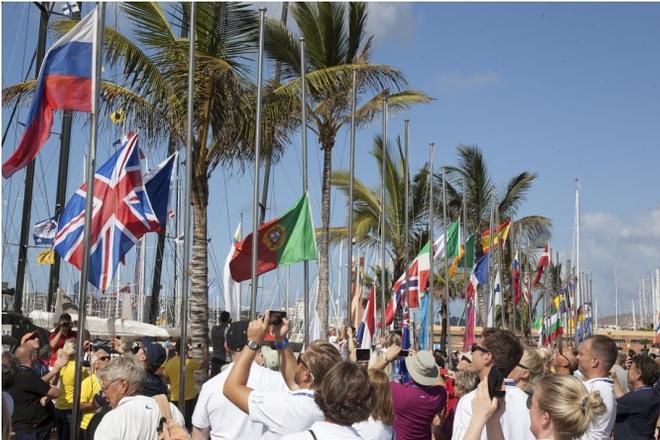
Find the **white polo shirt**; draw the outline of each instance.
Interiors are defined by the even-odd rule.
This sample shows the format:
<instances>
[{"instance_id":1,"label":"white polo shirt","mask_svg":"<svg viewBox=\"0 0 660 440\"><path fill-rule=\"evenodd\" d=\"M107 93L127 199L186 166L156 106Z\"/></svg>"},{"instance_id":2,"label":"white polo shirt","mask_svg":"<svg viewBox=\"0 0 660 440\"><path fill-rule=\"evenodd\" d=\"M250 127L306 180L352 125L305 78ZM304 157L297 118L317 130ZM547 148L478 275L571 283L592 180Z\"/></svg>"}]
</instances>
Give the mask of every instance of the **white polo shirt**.
<instances>
[{"instance_id":1,"label":"white polo shirt","mask_svg":"<svg viewBox=\"0 0 660 440\"><path fill-rule=\"evenodd\" d=\"M353 426L363 440L394 440L394 429L392 425L386 425L382 422L374 419L370 416L367 420L353 424Z\"/></svg>"},{"instance_id":2,"label":"white polo shirt","mask_svg":"<svg viewBox=\"0 0 660 440\"><path fill-rule=\"evenodd\" d=\"M311 427L306 430L297 433L285 435L282 439L285 440L313 440L314 438L309 430L313 431L316 440L339 440L343 439L350 440L359 440L363 439L353 427L347 426L343 426L323 421L319 421L314 423Z\"/></svg>"},{"instance_id":3,"label":"white polo shirt","mask_svg":"<svg viewBox=\"0 0 660 440\"><path fill-rule=\"evenodd\" d=\"M505 401L506 405L505 411L500 420L505 439L525 440L523 439L533 440L535 439L530 430L530 423L529 411L526 405L528 396L527 394L516 386L507 384L506 389ZM476 389L461 398L458 403L455 414L452 436L452 440L462 440L466 433L472 417L472 402L476 394ZM487 440L486 429L484 428L481 434L481 440Z\"/></svg>"},{"instance_id":4,"label":"white polo shirt","mask_svg":"<svg viewBox=\"0 0 660 440\"><path fill-rule=\"evenodd\" d=\"M250 393L248 401L249 414L252 421L265 425L266 429L262 438L266 440L282 438L286 434L296 433L308 429L316 422L324 420L324 415L314 401L314 392L311 388L288 392L267 392L255 390Z\"/></svg>"},{"instance_id":5,"label":"white polo shirt","mask_svg":"<svg viewBox=\"0 0 660 440\"><path fill-rule=\"evenodd\" d=\"M216 440L249 440L261 438L265 427L260 423L255 423L251 421L249 416L228 400L223 393L224 385L232 367L233 363L219 374L207 381L202 387L192 417L192 426L203 429L210 428L210 438ZM281 374L253 363L250 369L247 386L254 389L283 392L287 392L288 388Z\"/></svg>"},{"instance_id":6,"label":"white polo shirt","mask_svg":"<svg viewBox=\"0 0 660 440\"><path fill-rule=\"evenodd\" d=\"M584 381L585 386L589 392L594 391L599 391L604 403L606 407L606 412L594 420L580 440L609 440L615 423L616 415L616 398L613 387L613 380L610 378L600 377Z\"/></svg>"},{"instance_id":7,"label":"white polo shirt","mask_svg":"<svg viewBox=\"0 0 660 440\"><path fill-rule=\"evenodd\" d=\"M103 417L96 430L94 436L95 440L158 440L157 430L162 415L159 405L152 397L137 395L122 398L116 408L110 411ZM168 403L172 414L172 420L182 426L185 426L184 418L178 408L171 403Z\"/></svg>"}]
</instances>

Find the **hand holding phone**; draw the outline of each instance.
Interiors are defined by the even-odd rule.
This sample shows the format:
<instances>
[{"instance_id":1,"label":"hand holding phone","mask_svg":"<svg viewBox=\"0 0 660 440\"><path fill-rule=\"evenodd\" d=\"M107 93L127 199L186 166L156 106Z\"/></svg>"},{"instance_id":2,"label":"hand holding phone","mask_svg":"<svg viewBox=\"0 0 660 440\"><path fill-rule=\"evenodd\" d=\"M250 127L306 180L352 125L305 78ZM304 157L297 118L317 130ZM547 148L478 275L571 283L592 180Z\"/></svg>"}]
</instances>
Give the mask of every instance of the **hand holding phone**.
<instances>
[{"instance_id":1,"label":"hand holding phone","mask_svg":"<svg viewBox=\"0 0 660 440\"><path fill-rule=\"evenodd\" d=\"M505 398L505 393L502 389L503 382L506 375L504 368L494 365L493 365L490 370L487 381L488 383L488 387L489 395L491 399L495 397L501 398Z\"/></svg>"}]
</instances>

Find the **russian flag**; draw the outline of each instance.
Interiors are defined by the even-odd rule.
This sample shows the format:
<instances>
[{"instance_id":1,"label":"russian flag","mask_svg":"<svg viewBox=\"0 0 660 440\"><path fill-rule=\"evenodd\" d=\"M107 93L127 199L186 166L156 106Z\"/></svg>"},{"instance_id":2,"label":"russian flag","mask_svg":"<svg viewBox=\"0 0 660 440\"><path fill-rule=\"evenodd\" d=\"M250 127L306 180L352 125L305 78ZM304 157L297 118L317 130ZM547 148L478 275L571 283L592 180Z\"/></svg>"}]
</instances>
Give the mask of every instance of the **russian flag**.
<instances>
[{"instance_id":1,"label":"russian flag","mask_svg":"<svg viewBox=\"0 0 660 440\"><path fill-rule=\"evenodd\" d=\"M40 69L33 99L26 122L26 129L21 138L18 146L9 159L2 164L2 177L7 178L30 163L38 154L42 146L49 138L53 120L53 111L57 109L86 112L91 112L93 107L94 87L93 59L97 18L96 8L83 19L49 49L45 56Z\"/></svg>"},{"instance_id":2,"label":"russian flag","mask_svg":"<svg viewBox=\"0 0 660 440\"><path fill-rule=\"evenodd\" d=\"M367 306L364 312L361 322L357 331L356 339L362 348L371 348L372 339L375 334L375 286L372 286L369 294Z\"/></svg>"}]
</instances>

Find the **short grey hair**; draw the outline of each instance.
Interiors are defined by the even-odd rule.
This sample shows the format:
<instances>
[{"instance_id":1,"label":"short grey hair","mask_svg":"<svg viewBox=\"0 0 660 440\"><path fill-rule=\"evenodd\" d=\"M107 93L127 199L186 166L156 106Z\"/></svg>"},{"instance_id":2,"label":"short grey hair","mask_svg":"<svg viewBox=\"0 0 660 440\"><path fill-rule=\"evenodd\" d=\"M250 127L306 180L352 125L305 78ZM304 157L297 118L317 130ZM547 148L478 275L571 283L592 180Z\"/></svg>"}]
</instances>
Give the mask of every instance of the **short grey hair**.
<instances>
[{"instance_id":1,"label":"short grey hair","mask_svg":"<svg viewBox=\"0 0 660 440\"><path fill-rule=\"evenodd\" d=\"M100 379L111 383L120 380L126 380L131 388L137 390L141 390L146 378L146 372L142 364L132 356L119 356L110 361L106 367L100 372Z\"/></svg>"}]
</instances>

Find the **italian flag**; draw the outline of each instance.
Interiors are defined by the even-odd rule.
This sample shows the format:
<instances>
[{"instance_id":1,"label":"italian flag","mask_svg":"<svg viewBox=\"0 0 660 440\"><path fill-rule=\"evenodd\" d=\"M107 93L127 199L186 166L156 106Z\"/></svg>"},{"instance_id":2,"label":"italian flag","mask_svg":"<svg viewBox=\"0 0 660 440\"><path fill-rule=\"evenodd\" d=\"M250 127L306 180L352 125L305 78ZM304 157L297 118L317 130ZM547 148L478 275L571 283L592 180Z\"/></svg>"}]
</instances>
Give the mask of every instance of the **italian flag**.
<instances>
[{"instance_id":1,"label":"italian flag","mask_svg":"<svg viewBox=\"0 0 660 440\"><path fill-rule=\"evenodd\" d=\"M316 260L317 253L316 244L307 193L281 217L271 220L261 225L258 230L257 276L279 267L284 267L293 263L304 261ZM235 250L230 263L230 270L232 279L239 282L251 279L252 242L254 234L249 234L245 239L235 245Z\"/></svg>"}]
</instances>

